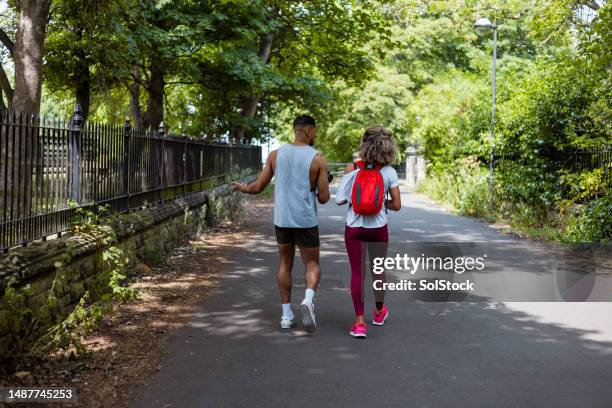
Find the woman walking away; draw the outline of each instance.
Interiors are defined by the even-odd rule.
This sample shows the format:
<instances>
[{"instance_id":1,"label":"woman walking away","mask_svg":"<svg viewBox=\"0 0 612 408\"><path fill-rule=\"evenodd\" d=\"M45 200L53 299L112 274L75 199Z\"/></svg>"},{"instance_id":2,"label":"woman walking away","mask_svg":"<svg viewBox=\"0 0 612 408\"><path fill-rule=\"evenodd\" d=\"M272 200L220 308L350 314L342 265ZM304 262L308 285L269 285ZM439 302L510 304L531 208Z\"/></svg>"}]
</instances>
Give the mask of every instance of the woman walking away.
<instances>
[{"instance_id":1,"label":"woman walking away","mask_svg":"<svg viewBox=\"0 0 612 408\"><path fill-rule=\"evenodd\" d=\"M349 204L346 216L345 237L345 244L351 268L351 279L350 288L356 319L349 333L353 337L366 338L366 325L364 319L364 287L366 263L365 252L369 252L370 262L370 272L374 257L386 257L388 244L387 210L400 211L401 205L398 174L391 165L397 157L397 147L391 132L376 124L368 128L363 136L359 152L360 160L349 166L336 195L337 205ZM386 282L385 272L378 274L372 273L372 281L381 281L375 286L381 289L374 291L376 305L372 324L382 326L390 313L384 303L385 292L382 288L382 283ZM384 198L390 195L390 201Z\"/></svg>"}]
</instances>

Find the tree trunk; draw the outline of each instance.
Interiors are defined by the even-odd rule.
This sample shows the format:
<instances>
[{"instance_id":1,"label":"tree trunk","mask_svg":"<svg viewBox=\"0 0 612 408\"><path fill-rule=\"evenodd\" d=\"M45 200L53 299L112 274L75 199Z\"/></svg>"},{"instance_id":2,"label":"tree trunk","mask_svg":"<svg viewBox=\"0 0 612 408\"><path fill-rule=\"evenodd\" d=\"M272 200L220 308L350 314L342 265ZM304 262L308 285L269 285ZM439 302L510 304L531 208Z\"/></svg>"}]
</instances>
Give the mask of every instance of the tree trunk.
<instances>
[{"instance_id":1,"label":"tree trunk","mask_svg":"<svg viewBox=\"0 0 612 408\"><path fill-rule=\"evenodd\" d=\"M130 109L134 118L134 127L140 129L145 129L145 123L146 121L140 105L140 92L141 84L140 86L141 77L139 68L134 64L132 68L132 73L134 80L128 87L130 95Z\"/></svg>"},{"instance_id":2,"label":"tree trunk","mask_svg":"<svg viewBox=\"0 0 612 408\"><path fill-rule=\"evenodd\" d=\"M255 115L260 96L251 96L243 99L241 106L240 114L241 118L252 119ZM261 42L258 56L264 65L268 63L273 44L274 36L272 33L268 33L264 37ZM245 125L241 123L236 123L231 130L231 137L235 142L239 142L243 139L247 129Z\"/></svg>"},{"instance_id":3,"label":"tree trunk","mask_svg":"<svg viewBox=\"0 0 612 408\"><path fill-rule=\"evenodd\" d=\"M86 121L88 116L90 107L90 69L85 50L79 47L75 52L77 63L75 68L74 77L75 94L76 104L80 105L83 118ZM81 40L83 36L83 29L79 27L76 29L79 40Z\"/></svg>"},{"instance_id":4,"label":"tree trunk","mask_svg":"<svg viewBox=\"0 0 612 408\"><path fill-rule=\"evenodd\" d=\"M148 125L153 129L157 129L163 120L164 110L164 100L163 102L165 82L164 79L164 74L157 64L152 64L150 71L150 80L147 88L148 94L147 115L148 113Z\"/></svg>"},{"instance_id":5,"label":"tree trunk","mask_svg":"<svg viewBox=\"0 0 612 408\"><path fill-rule=\"evenodd\" d=\"M48 23L51 0L22 0L18 2L20 15L18 28L16 34L15 47L14 51L15 83L12 107L19 112L37 114L40 108L42 81L42 70L43 48L46 28Z\"/></svg>"},{"instance_id":6,"label":"tree trunk","mask_svg":"<svg viewBox=\"0 0 612 408\"><path fill-rule=\"evenodd\" d=\"M80 105L82 112L83 119L86 120L88 116L90 108L90 77L89 66L83 54L78 56L79 63L77 68L77 72L75 76L75 90L76 104Z\"/></svg>"},{"instance_id":7,"label":"tree trunk","mask_svg":"<svg viewBox=\"0 0 612 408\"><path fill-rule=\"evenodd\" d=\"M240 113L241 118L245 118L252 119L255 115L260 97L252 97L244 98L241 106ZM241 143L244 139L247 128L247 126L238 124L232 128L232 138L235 143Z\"/></svg>"},{"instance_id":8,"label":"tree trunk","mask_svg":"<svg viewBox=\"0 0 612 408\"><path fill-rule=\"evenodd\" d=\"M80 78L79 79L76 86L76 103L80 105L81 107L83 119L87 120L89 112L90 106L90 86L89 73L83 75L85 76Z\"/></svg>"},{"instance_id":9,"label":"tree trunk","mask_svg":"<svg viewBox=\"0 0 612 408\"><path fill-rule=\"evenodd\" d=\"M139 67L134 65L132 74L134 78L134 82L129 85L128 89L130 93L130 108L134 117L135 127L143 130L151 128L153 132L157 131L163 119L164 108L163 101L165 84L163 71L156 66L151 66L149 81L144 85L148 94L147 110L143 112L140 102L140 93L142 81ZM148 153L145 152L145 145L142 143L133 144L130 153L134 161L140 162L143 154L148 154L150 163L154 163L157 156L157 151L151 147L147 149ZM166 152L162 151L162 158L172 171L173 167L172 155L168 155ZM147 188L148 177L145 175L142 177L143 189ZM168 180L168 169L166 174L164 180Z\"/></svg>"},{"instance_id":10,"label":"tree trunk","mask_svg":"<svg viewBox=\"0 0 612 408\"><path fill-rule=\"evenodd\" d=\"M130 93L130 108L135 121L135 126L141 129L151 128L156 131L163 120L164 110L164 91L165 85L164 74L162 70L156 66L152 66L150 70L150 77L148 82L144 84L146 90L148 94L147 110L143 112L140 102L140 93L142 81L139 68L134 65L133 72L134 82L129 85L128 89Z\"/></svg>"}]
</instances>

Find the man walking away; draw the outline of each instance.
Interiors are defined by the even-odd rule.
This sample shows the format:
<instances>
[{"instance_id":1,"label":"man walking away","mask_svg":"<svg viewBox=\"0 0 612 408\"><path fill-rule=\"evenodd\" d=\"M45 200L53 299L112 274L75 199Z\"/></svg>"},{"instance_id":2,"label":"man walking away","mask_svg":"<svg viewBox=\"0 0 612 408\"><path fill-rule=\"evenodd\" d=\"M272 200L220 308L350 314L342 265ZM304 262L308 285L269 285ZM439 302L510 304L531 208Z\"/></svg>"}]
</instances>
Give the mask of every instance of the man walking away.
<instances>
[{"instance_id":1,"label":"man walking away","mask_svg":"<svg viewBox=\"0 0 612 408\"><path fill-rule=\"evenodd\" d=\"M292 270L296 244L299 248L301 257L304 263L306 291L300 307L303 315L303 324L306 331L313 333L316 327L316 320L314 310L314 295L320 280L320 268L319 264L320 252L317 209L316 201L324 205L330 198L327 165L325 158L313 147L317 131L315 119L307 114L296 118L293 123L294 139L293 143L284 145L270 153L262 172L254 182L247 185L237 182L232 183L233 189L248 194L259 194L275 176L274 205L274 222L280 258L277 276L282 308L281 327L287 329L293 325L294 317L291 307Z\"/></svg>"}]
</instances>

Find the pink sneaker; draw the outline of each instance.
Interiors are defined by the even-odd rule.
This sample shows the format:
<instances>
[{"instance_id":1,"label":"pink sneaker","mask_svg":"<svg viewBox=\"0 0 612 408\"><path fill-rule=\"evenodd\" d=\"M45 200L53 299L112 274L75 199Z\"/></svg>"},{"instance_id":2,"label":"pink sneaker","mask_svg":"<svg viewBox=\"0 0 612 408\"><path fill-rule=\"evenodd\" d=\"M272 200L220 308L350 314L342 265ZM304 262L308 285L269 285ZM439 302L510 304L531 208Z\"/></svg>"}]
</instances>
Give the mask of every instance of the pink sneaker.
<instances>
[{"instance_id":1,"label":"pink sneaker","mask_svg":"<svg viewBox=\"0 0 612 408\"><path fill-rule=\"evenodd\" d=\"M354 323L349 333L352 337L359 338L366 338L366 327L365 323L360 324Z\"/></svg>"},{"instance_id":2,"label":"pink sneaker","mask_svg":"<svg viewBox=\"0 0 612 408\"><path fill-rule=\"evenodd\" d=\"M386 305L383 305L382 311L378 313L378 310L374 310L373 324L378 326L382 326L385 322L385 321L388 317L389 314Z\"/></svg>"}]
</instances>

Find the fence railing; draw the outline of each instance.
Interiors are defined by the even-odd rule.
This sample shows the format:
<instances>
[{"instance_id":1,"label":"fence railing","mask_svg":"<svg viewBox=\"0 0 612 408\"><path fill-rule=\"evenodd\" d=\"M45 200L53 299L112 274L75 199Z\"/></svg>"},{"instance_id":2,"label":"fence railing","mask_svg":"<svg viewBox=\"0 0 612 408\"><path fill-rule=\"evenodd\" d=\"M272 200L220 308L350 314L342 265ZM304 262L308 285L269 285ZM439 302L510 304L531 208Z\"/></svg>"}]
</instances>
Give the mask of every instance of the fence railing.
<instances>
[{"instance_id":1,"label":"fence railing","mask_svg":"<svg viewBox=\"0 0 612 408\"><path fill-rule=\"evenodd\" d=\"M0 251L66 230L77 206L106 205L111 211L120 212L152 204L209 188L229 180L231 174L248 168L261 169L261 147L248 145L231 145L167 134L162 127L156 130L133 129L127 121L123 127L85 122L77 111L70 121L14 114L3 111L0 117Z\"/></svg>"},{"instance_id":2,"label":"fence railing","mask_svg":"<svg viewBox=\"0 0 612 408\"><path fill-rule=\"evenodd\" d=\"M548 152L544 152L555 164L557 168L578 172L588 170L603 169L603 181L609 184L612 180L612 147L605 147L603 148L596 148L564 150L560 150Z\"/></svg>"},{"instance_id":3,"label":"fence railing","mask_svg":"<svg viewBox=\"0 0 612 408\"><path fill-rule=\"evenodd\" d=\"M536 160L544 160L549 166L551 171L566 170L573 172L579 172L600 169L603 171L602 181L607 184L612 183L612 146L604 146L604 147L580 149L571 148L559 149L545 149L535 150L530 154L511 153L501 154L497 160L504 161L513 161L528 165Z\"/></svg>"}]
</instances>

